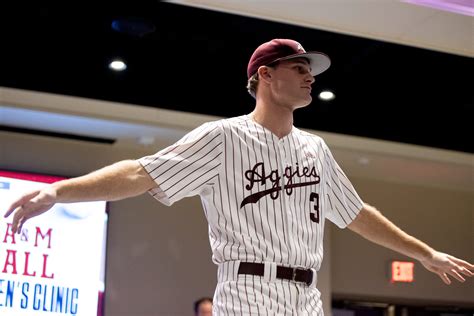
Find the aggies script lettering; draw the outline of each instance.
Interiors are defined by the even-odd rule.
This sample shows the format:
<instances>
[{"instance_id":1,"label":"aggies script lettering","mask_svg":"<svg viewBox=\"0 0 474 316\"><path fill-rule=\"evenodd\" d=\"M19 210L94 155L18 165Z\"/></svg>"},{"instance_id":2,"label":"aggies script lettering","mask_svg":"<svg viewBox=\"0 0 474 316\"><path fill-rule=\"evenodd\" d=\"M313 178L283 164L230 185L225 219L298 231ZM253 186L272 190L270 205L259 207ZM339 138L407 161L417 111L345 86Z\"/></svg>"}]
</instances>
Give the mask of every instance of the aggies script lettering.
<instances>
[{"instance_id":1,"label":"aggies script lettering","mask_svg":"<svg viewBox=\"0 0 474 316\"><path fill-rule=\"evenodd\" d=\"M248 203L255 203L268 194L274 200L278 198L281 190L282 190L280 173L278 169L273 170L266 174L264 163L260 162L255 165L252 169L248 170L244 173L245 177L249 182L245 187L248 190L252 190L254 184L260 182L261 185L266 185L268 180L271 184L271 188L258 192L252 194L244 198L241 204L241 208ZM284 190L289 197L293 192L294 188L302 187L317 184L320 182L320 177L317 173L315 167L303 167L301 170L297 162L294 171L292 166L287 166L283 175L286 181L284 184ZM317 193L311 193L310 200L315 203L314 209L315 213L311 212L310 215L310 219L319 224L319 197ZM299 183L294 183L294 179L300 179ZM310 178L305 180L308 182L303 182L303 178Z\"/></svg>"}]
</instances>

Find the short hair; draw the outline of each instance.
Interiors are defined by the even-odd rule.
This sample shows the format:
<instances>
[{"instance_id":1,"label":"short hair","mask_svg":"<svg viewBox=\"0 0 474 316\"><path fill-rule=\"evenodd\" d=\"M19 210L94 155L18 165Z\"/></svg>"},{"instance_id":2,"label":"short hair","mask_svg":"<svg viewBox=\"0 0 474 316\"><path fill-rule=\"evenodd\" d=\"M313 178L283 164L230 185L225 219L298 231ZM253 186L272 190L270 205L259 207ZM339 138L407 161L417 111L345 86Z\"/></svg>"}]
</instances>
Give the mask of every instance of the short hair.
<instances>
[{"instance_id":1,"label":"short hair","mask_svg":"<svg viewBox=\"0 0 474 316\"><path fill-rule=\"evenodd\" d=\"M213 301L211 297L203 297L194 302L194 310L195 314L197 314L199 307L201 304L201 303L209 301L212 305Z\"/></svg>"},{"instance_id":2,"label":"short hair","mask_svg":"<svg viewBox=\"0 0 474 316\"><path fill-rule=\"evenodd\" d=\"M259 79L258 72L257 72L248 79L247 85L246 87L249 94L254 98L256 98L256 94L258 86Z\"/></svg>"},{"instance_id":3,"label":"short hair","mask_svg":"<svg viewBox=\"0 0 474 316\"><path fill-rule=\"evenodd\" d=\"M248 92L252 97L256 99L256 97L258 86L259 81L258 70L256 73L251 76L248 80L247 85L246 87ZM279 61L277 61L265 66L268 67L274 68L278 65Z\"/></svg>"}]
</instances>

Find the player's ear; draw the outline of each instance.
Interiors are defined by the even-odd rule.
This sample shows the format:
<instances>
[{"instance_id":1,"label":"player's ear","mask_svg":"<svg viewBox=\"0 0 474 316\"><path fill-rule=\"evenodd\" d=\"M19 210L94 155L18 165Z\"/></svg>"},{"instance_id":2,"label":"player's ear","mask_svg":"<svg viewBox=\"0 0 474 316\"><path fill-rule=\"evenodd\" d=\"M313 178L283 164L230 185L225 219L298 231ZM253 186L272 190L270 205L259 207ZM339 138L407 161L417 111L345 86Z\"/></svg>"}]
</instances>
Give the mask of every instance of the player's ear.
<instances>
[{"instance_id":1,"label":"player's ear","mask_svg":"<svg viewBox=\"0 0 474 316\"><path fill-rule=\"evenodd\" d=\"M257 73L258 71L259 80L267 82L270 82L272 78L272 68L265 66L259 66Z\"/></svg>"}]
</instances>

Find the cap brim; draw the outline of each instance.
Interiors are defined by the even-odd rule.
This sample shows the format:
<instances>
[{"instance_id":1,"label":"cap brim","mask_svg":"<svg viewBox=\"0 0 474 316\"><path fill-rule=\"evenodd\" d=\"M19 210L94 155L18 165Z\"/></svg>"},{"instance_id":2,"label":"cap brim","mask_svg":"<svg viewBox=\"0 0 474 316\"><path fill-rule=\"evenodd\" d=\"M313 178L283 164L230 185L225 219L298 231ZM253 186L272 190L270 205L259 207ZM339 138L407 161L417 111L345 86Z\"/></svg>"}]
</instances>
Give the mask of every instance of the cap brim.
<instances>
[{"instance_id":1,"label":"cap brim","mask_svg":"<svg viewBox=\"0 0 474 316\"><path fill-rule=\"evenodd\" d=\"M277 59L276 61L287 60L297 58L305 58L310 61L311 73L314 76L321 74L329 68L331 64L330 58L326 54L318 52L309 52L300 54L296 54Z\"/></svg>"}]
</instances>

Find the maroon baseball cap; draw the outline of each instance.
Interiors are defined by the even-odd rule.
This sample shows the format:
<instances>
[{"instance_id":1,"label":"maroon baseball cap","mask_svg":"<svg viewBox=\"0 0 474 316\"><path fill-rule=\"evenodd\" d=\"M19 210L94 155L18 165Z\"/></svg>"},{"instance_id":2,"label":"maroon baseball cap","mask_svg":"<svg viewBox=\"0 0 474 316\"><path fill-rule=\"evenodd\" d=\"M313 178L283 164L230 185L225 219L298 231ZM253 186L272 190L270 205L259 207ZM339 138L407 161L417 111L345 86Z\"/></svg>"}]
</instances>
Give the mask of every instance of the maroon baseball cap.
<instances>
[{"instance_id":1,"label":"maroon baseball cap","mask_svg":"<svg viewBox=\"0 0 474 316\"><path fill-rule=\"evenodd\" d=\"M311 69L311 74L315 76L323 72L329 68L331 62L329 58L326 54L313 51L307 53L299 42L289 39L274 39L261 45L255 50L250 59L247 70L248 79L255 74L260 66L265 66L277 61L303 57L309 60Z\"/></svg>"}]
</instances>

